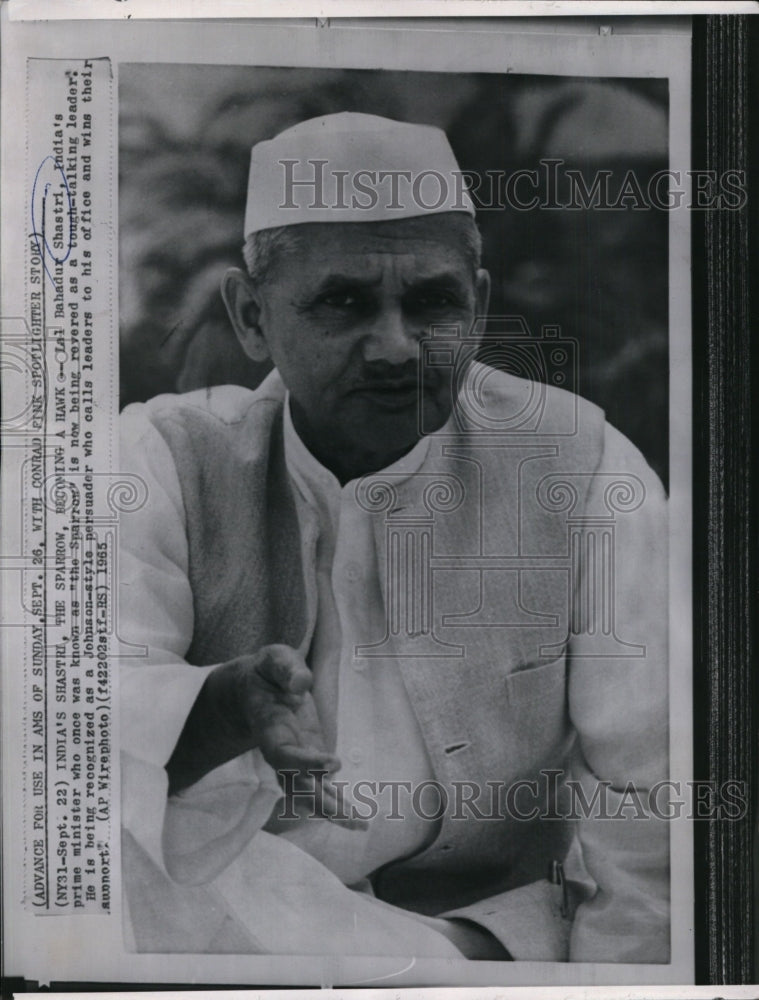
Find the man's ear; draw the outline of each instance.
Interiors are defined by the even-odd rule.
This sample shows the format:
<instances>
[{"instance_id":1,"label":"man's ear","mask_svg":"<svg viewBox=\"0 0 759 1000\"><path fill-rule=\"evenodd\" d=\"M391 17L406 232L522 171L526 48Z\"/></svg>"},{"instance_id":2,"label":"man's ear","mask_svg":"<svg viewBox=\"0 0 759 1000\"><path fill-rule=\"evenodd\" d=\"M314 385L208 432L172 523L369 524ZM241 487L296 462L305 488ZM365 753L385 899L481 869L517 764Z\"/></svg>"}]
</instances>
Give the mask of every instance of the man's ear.
<instances>
[{"instance_id":1,"label":"man's ear","mask_svg":"<svg viewBox=\"0 0 759 1000\"><path fill-rule=\"evenodd\" d=\"M239 268L229 268L222 279L221 294L237 337L246 355L254 361L261 362L270 358L268 347L260 326L261 299L249 275Z\"/></svg>"},{"instance_id":2,"label":"man's ear","mask_svg":"<svg viewBox=\"0 0 759 1000\"><path fill-rule=\"evenodd\" d=\"M487 317L489 305L491 286L490 274L487 270L481 268L476 271L476 280L475 284L476 290L476 300L477 318L482 319Z\"/></svg>"}]
</instances>

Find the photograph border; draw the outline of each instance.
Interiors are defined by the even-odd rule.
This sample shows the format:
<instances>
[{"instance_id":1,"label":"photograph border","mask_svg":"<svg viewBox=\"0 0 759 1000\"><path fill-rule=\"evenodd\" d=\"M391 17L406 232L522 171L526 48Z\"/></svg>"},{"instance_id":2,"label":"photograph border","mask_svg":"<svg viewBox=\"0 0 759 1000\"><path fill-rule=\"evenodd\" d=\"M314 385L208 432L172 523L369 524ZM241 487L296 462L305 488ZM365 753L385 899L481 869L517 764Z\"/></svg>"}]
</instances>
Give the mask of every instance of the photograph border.
<instances>
[{"instance_id":1,"label":"photograph border","mask_svg":"<svg viewBox=\"0 0 759 1000\"><path fill-rule=\"evenodd\" d=\"M759 412L750 388L757 369L756 352L751 353L751 328L759 325L758 297L750 282L750 261L759 259L757 136L759 132L759 102L750 95L759 93L759 19L750 15L707 15L693 18L692 153L694 168L745 170L748 195L745 206L736 212L692 213L694 429L694 777L711 781L741 780L750 791L749 810L736 822L707 821L695 825L696 885L696 983L737 984L756 982L758 960L756 851L758 732L756 665L753 661L757 584L757 484L752 459L752 429L755 437Z\"/></svg>"},{"instance_id":2,"label":"photograph border","mask_svg":"<svg viewBox=\"0 0 759 1000\"><path fill-rule=\"evenodd\" d=\"M759 769L759 712L754 704L759 693L753 660L759 531L754 513L759 497L751 447L759 428L759 414L751 386L757 373L756 348L751 352L751 326L759 330L759 293L751 287L751 262L759 259L759 102L751 96L759 93L759 19L751 15L717 14L693 16L691 168L718 171L745 170L748 197L744 206L736 211L692 212L693 515L694 778L719 786L728 781L742 781L751 794L745 816L733 821L704 820L694 825L696 984L751 984L759 974L759 880L757 876L757 808ZM145 990L146 984L52 982L51 989L81 991L105 987L113 991ZM29 981L2 978L2 996L31 991ZM193 984L193 989L231 990L244 987ZM162 983L161 990L178 988Z\"/></svg>"}]
</instances>

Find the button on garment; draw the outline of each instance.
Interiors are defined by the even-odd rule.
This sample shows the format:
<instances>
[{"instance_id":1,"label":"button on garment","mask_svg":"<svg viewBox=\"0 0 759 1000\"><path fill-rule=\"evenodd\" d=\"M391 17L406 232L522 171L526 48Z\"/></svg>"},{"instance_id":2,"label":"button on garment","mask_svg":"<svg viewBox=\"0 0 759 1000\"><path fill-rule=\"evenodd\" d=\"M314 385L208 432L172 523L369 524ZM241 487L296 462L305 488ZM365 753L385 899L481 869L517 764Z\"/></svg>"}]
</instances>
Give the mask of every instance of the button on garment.
<instances>
[{"instance_id":1,"label":"button on garment","mask_svg":"<svg viewBox=\"0 0 759 1000\"><path fill-rule=\"evenodd\" d=\"M393 810L393 789L385 783L411 782L411 788L434 777L418 723L409 702L397 659L360 656L357 647L382 641L386 632L386 614L380 581L372 516L356 501L355 480L341 487L338 480L307 451L292 425L288 399L284 416L286 461L293 482L303 543L304 571L315 578L317 599L316 625L308 659L314 677L313 696L329 749L334 749L342 764L335 781L346 782L346 794L369 824L367 830L349 830L323 820L304 820L297 828L282 835L326 865L347 884L353 884L382 865L422 849L433 840L438 825L413 814L410 794L401 789L395 819L387 819ZM429 441L423 437L411 452L382 472L393 474L394 480L418 471L428 453Z\"/></svg>"}]
</instances>

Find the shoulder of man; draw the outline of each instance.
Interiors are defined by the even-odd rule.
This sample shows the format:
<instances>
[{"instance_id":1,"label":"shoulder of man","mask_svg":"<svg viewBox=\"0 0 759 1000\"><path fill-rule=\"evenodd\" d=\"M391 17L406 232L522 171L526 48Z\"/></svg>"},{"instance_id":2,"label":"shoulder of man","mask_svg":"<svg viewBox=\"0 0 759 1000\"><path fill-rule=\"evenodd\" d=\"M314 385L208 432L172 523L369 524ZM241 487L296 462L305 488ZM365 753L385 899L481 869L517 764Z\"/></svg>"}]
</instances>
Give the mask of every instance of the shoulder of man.
<instances>
[{"instance_id":1,"label":"shoulder of man","mask_svg":"<svg viewBox=\"0 0 759 1000\"><path fill-rule=\"evenodd\" d=\"M256 411L264 409L276 409L284 403L285 388L277 371L273 370L256 389L233 385L224 385L205 388L177 394L171 393L160 394L143 403L133 403L126 407L121 415L127 423L131 419L140 418L158 426L166 422L181 423L197 420L224 425L235 425L255 416Z\"/></svg>"},{"instance_id":2,"label":"shoulder of man","mask_svg":"<svg viewBox=\"0 0 759 1000\"><path fill-rule=\"evenodd\" d=\"M457 410L461 427L466 432L519 434L570 438L592 434L602 434L606 415L599 407L573 392L558 385L519 377L479 362L470 365L459 392Z\"/></svg>"},{"instance_id":3,"label":"shoulder of man","mask_svg":"<svg viewBox=\"0 0 759 1000\"><path fill-rule=\"evenodd\" d=\"M126 468L150 466L159 479L171 474L167 466L174 467L182 480L221 476L224 470L266 461L281 415L285 397L285 389L278 372L272 371L257 389L226 385L179 394L161 394L144 403L131 404L123 410L120 419L120 448Z\"/></svg>"}]
</instances>

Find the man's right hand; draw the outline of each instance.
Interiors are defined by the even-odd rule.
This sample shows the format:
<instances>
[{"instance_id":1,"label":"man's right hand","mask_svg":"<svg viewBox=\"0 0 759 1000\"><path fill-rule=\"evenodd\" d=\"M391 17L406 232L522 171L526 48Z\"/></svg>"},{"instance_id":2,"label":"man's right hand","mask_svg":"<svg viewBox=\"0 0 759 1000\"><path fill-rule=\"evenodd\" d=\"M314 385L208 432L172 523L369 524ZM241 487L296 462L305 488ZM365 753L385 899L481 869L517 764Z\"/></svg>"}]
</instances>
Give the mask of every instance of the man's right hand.
<instances>
[{"instance_id":1,"label":"man's right hand","mask_svg":"<svg viewBox=\"0 0 759 1000\"><path fill-rule=\"evenodd\" d=\"M174 794L196 782L213 769L251 749L258 748L275 771L296 771L294 786L301 794L313 792L315 813L351 827L365 825L345 818L347 812L339 792L327 778L340 767L339 759L327 752L311 694L312 674L302 656L290 646L277 644L263 647L256 653L241 656L220 665L210 672L192 708L166 769L169 776L169 793Z\"/></svg>"}]
</instances>

